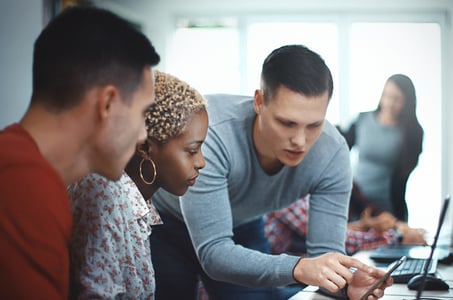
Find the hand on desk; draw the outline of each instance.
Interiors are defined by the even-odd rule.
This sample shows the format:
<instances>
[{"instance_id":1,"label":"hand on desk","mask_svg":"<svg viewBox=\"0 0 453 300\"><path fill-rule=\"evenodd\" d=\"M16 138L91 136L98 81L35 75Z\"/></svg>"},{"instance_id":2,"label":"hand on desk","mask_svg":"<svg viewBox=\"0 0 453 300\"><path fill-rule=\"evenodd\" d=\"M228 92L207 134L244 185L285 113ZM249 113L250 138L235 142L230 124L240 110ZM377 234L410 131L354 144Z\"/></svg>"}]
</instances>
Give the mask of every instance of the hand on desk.
<instances>
[{"instance_id":1,"label":"hand on desk","mask_svg":"<svg viewBox=\"0 0 453 300\"><path fill-rule=\"evenodd\" d=\"M333 293L337 292L348 284L348 297L352 300L357 300L380 278L386 274L384 270L371 267L354 258L337 253L328 253L315 258L304 258L300 260L294 269L293 275L296 280L302 283L321 287ZM393 280L390 278L372 293L368 298L369 300L379 298L383 296L385 287L392 285ZM356 268L358 271L352 272L350 268Z\"/></svg>"},{"instance_id":2,"label":"hand on desk","mask_svg":"<svg viewBox=\"0 0 453 300\"><path fill-rule=\"evenodd\" d=\"M367 207L363 212L361 216L361 220L366 230L370 229L374 229L380 232L383 232L391 229L395 227L397 220L393 215L389 213L384 211L382 212L378 215L373 217L372 215L372 211L371 207Z\"/></svg>"}]
</instances>

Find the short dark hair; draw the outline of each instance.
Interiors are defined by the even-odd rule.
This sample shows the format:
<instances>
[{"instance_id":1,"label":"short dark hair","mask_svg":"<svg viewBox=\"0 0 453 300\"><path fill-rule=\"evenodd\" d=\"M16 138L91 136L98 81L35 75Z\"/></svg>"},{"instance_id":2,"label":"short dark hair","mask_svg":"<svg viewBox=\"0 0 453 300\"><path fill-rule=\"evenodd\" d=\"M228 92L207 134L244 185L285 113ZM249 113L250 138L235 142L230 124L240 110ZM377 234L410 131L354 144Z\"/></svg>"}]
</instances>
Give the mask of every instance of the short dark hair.
<instances>
[{"instance_id":1,"label":"short dark hair","mask_svg":"<svg viewBox=\"0 0 453 300\"><path fill-rule=\"evenodd\" d=\"M33 65L33 93L31 103L38 102L44 104L48 109L60 111L77 105L87 90L95 86L112 84L118 87L122 97L127 101L141 83L143 71L146 66L152 67L160 61L159 56L146 36L135 28L131 23L109 11L93 7L80 6L68 8L50 21L40 34L34 44Z\"/></svg>"},{"instance_id":2,"label":"short dark hair","mask_svg":"<svg viewBox=\"0 0 453 300\"><path fill-rule=\"evenodd\" d=\"M261 80L262 87L265 97L266 102L272 99L274 92L282 85L295 92L310 96L317 96L322 94L327 91L330 100L333 92L333 82L331 72L320 55L302 45L286 45L272 51L265 60L262 67Z\"/></svg>"}]
</instances>

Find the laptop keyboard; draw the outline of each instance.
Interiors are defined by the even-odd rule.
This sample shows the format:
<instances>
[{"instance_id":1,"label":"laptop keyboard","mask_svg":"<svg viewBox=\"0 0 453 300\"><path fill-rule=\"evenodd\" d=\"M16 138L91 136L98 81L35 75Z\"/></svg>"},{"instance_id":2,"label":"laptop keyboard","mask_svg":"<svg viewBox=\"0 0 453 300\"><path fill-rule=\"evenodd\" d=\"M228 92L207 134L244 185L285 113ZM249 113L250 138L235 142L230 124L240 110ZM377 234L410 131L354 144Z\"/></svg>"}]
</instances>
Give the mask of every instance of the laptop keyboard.
<instances>
[{"instance_id":1,"label":"laptop keyboard","mask_svg":"<svg viewBox=\"0 0 453 300\"><path fill-rule=\"evenodd\" d=\"M408 258L393 272L391 276L395 283L406 283L414 276L423 273L425 265L429 259L412 259ZM433 268L433 261L437 264L437 260L432 260L429 269L429 274L432 274L436 271Z\"/></svg>"}]
</instances>

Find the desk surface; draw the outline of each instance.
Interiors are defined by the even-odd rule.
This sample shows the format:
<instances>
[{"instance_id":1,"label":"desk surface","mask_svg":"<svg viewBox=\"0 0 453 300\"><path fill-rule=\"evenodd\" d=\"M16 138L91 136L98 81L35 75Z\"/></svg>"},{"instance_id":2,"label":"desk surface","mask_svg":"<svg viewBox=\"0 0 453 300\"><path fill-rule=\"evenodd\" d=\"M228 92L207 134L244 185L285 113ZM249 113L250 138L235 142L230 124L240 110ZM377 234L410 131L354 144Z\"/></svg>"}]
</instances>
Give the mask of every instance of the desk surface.
<instances>
[{"instance_id":1,"label":"desk surface","mask_svg":"<svg viewBox=\"0 0 453 300\"><path fill-rule=\"evenodd\" d=\"M422 297L429 297L435 299L453 299L453 265L448 266L439 264L436 275L446 281L450 286L449 291L425 291L422 293ZM386 288L384 297L380 299L391 300L410 300L415 299L416 291L412 291L408 289L406 284L395 284L390 287ZM333 298L316 293L317 287L309 286L292 297L288 300L330 300ZM354 255L356 257L362 261L370 265L374 265L372 260L369 259L369 252L365 251Z\"/></svg>"}]
</instances>

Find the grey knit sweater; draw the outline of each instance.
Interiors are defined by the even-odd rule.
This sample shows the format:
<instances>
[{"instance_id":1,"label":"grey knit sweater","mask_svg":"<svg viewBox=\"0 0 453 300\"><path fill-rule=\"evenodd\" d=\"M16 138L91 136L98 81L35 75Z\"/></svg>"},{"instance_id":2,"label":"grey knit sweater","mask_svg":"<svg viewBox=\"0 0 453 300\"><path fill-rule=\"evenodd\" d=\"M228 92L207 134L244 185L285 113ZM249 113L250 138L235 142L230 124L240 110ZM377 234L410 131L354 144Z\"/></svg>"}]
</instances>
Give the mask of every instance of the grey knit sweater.
<instances>
[{"instance_id":1,"label":"grey knit sweater","mask_svg":"<svg viewBox=\"0 0 453 300\"><path fill-rule=\"evenodd\" d=\"M327 252L337 252L344 253L344 246L349 198L352 182L348 147L339 132L328 121L324 123L322 134L301 163L296 167L284 167L276 174L270 176L263 172L258 162L252 139L252 127L255 116L252 97L225 95L209 95L208 100L209 130L207 138L202 148L206 161L206 167L202 169L196 184L180 199L160 189L153 197L153 201L157 208L184 220L190 233L194 247L203 268L214 279L248 286L277 286L293 283L292 271L300 257L287 255L269 255L235 245L232 239L232 228L257 218L268 212L282 208L309 193L311 194L307 242L308 255L317 256Z\"/></svg>"}]
</instances>

